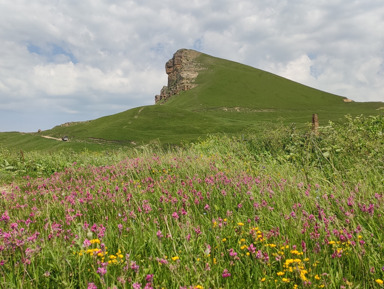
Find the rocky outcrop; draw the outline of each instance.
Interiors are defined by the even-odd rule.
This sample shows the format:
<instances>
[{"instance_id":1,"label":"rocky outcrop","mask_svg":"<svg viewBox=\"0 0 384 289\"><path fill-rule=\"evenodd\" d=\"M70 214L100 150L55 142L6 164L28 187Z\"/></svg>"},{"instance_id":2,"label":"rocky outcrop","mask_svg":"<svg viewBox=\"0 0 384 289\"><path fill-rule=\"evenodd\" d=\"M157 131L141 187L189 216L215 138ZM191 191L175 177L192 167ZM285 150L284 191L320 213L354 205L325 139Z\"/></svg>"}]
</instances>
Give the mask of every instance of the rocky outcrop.
<instances>
[{"instance_id":1,"label":"rocky outcrop","mask_svg":"<svg viewBox=\"0 0 384 289\"><path fill-rule=\"evenodd\" d=\"M155 103L167 101L171 96L176 95L183 91L189 90L196 87L195 80L198 75L198 71L203 69L196 59L201 53L194 50L184 49L179 49L173 56L173 58L168 61L165 66L166 73L168 74L168 86L164 86L161 90L160 95L155 96Z\"/></svg>"}]
</instances>

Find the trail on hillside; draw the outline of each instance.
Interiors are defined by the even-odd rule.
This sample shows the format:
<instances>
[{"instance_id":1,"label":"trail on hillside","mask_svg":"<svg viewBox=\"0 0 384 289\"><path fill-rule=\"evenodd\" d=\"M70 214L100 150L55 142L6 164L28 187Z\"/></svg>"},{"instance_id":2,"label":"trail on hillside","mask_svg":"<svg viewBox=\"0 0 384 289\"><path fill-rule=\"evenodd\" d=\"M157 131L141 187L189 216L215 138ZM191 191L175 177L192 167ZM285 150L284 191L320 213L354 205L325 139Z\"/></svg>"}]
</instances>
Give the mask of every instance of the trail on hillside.
<instances>
[{"instance_id":1,"label":"trail on hillside","mask_svg":"<svg viewBox=\"0 0 384 289\"><path fill-rule=\"evenodd\" d=\"M49 136L46 136L42 135L41 137L48 139L54 139L52 140L62 141L62 139L61 138L57 138Z\"/></svg>"}]
</instances>

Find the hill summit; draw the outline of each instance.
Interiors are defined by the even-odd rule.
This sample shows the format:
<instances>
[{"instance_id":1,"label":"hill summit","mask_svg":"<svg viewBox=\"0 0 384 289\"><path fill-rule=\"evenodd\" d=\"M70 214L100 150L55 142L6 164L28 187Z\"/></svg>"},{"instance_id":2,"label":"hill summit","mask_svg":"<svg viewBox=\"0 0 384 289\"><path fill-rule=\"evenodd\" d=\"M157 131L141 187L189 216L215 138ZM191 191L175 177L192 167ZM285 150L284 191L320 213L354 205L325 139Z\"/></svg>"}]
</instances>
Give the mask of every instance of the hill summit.
<instances>
[{"instance_id":1,"label":"hill summit","mask_svg":"<svg viewBox=\"0 0 384 289\"><path fill-rule=\"evenodd\" d=\"M169 145L184 143L197 140L208 135L224 133L230 135L236 135L248 133L256 134L261 133L266 129L271 130L275 125L284 124L294 125L296 129L307 129L313 114L317 114L321 127L330 120L337 121L347 114L354 116L363 114L370 115L382 114L382 103L369 103L347 102L345 97L318 90L253 67L201 53L194 50L179 49L165 65L165 70L168 75L168 85L162 88L160 95L156 96L156 104L134 108L112 115L85 122L74 122L32 135L0 135L0 145L13 142L15 146L26 148L67 147L81 148L85 146L89 148L103 146L131 146L156 142ZM66 135L70 142L59 142L54 139L48 139L40 136L61 139Z\"/></svg>"},{"instance_id":2,"label":"hill summit","mask_svg":"<svg viewBox=\"0 0 384 289\"><path fill-rule=\"evenodd\" d=\"M172 96L178 94L182 91L186 91L192 88L196 87L195 79L196 79L200 70L204 69L200 62L196 61L196 58L202 54L197 51L189 49L179 49L173 56L171 59L166 62L165 67L166 72L168 75L168 86L164 86L161 90L160 95L155 95L155 102L157 103L161 101L164 102L168 100Z\"/></svg>"}]
</instances>

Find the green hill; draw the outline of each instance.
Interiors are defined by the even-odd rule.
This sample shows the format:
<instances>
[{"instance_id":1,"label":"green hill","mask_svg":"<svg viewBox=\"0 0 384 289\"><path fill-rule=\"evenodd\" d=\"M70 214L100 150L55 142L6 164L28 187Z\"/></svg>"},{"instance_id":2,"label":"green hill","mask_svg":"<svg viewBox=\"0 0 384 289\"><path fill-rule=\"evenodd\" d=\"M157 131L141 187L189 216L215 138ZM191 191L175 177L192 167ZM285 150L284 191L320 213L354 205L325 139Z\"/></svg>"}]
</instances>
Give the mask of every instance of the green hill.
<instances>
[{"instance_id":1,"label":"green hill","mask_svg":"<svg viewBox=\"0 0 384 289\"><path fill-rule=\"evenodd\" d=\"M344 102L345 98L309 87L252 67L202 54L194 60L203 68L195 81L197 87L180 93L171 97L165 102L160 102L155 105L140 107L112 115L86 122L75 123L65 126L58 126L52 129L40 133L24 135L0 133L0 145L30 150L35 149L59 148L64 147L98 149L100 144L103 148L125 145L131 146L156 141L171 144L179 144L184 141L193 141L208 134L221 133L236 134L248 130L257 131L271 123L295 123L297 127L304 127L311 119L313 113L318 113L321 125L325 125L330 120L336 121L347 114L354 115L362 114L371 115L380 114L384 103L368 103ZM50 136L60 138L65 135L69 137L70 141L66 143L50 139L43 139L41 135Z\"/></svg>"}]
</instances>

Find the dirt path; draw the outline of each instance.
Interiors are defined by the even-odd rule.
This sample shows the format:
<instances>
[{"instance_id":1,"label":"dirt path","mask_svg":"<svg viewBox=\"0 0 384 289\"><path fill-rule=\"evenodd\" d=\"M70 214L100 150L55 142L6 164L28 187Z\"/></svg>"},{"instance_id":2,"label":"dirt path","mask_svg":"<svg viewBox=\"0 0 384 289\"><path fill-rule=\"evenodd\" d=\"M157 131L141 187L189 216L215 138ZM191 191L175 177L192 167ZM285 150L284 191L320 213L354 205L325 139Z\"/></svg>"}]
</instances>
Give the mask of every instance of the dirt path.
<instances>
[{"instance_id":1,"label":"dirt path","mask_svg":"<svg viewBox=\"0 0 384 289\"><path fill-rule=\"evenodd\" d=\"M58 141L62 141L62 139L61 138L57 138L49 136L46 136L42 135L41 137L49 139L57 140Z\"/></svg>"}]
</instances>

